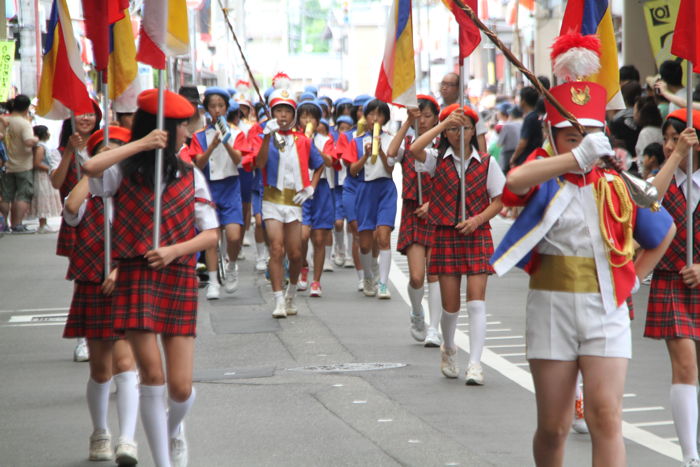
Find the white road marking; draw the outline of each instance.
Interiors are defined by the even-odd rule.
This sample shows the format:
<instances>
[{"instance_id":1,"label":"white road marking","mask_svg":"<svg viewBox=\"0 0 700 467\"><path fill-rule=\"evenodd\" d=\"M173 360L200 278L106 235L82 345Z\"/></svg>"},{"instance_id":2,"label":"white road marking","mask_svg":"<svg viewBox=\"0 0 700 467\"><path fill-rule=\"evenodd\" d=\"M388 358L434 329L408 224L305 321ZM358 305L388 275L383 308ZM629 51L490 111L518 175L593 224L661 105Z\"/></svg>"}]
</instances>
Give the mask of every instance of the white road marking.
<instances>
[{"instance_id":1,"label":"white road marking","mask_svg":"<svg viewBox=\"0 0 700 467\"><path fill-rule=\"evenodd\" d=\"M519 353L509 353L497 354L501 357L511 357L520 356L524 356L527 354L523 352L522 353L518 352Z\"/></svg>"},{"instance_id":2,"label":"white road marking","mask_svg":"<svg viewBox=\"0 0 700 467\"><path fill-rule=\"evenodd\" d=\"M665 421L643 422L631 424L633 426L639 428L639 427L643 427L662 426L673 425L673 421L669 420ZM662 439L664 438L659 438Z\"/></svg>"},{"instance_id":3,"label":"white road marking","mask_svg":"<svg viewBox=\"0 0 700 467\"><path fill-rule=\"evenodd\" d=\"M623 408L622 412L627 413L639 412L652 411L664 410L664 406L650 406L648 407L639 407Z\"/></svg>"},{"instance_id":4,"label":"white road marking","mask_svg":"<svg viewBox=\"0 0 700 467\"><path fill-rule=\"evenodd\" d=\"M491 345L485 346L485 348L492 349L501 348L520 347L524 347L527 345L523 343L522 344L518 343L519 344L507 344Z\"/></svg>"},{"instance_id":5,"label":"white road marking","mask_svg":"<svg viewBox=\"0 0 700 467\"><path fill-rule=\"evenodd\" d=\"M671 425L673 421L653 422L634 424L622 421L622 431L625 438L665 456L678 461L682 461L682 456L678 445L641 428L651 426ZM525 363L514 364L491 350L497 346L485 346L482 356L482 363L488 366L530 392L534 394L534 386L531 374L520 367L529 365ZM407 291L408 279L406 275L401 273L394 260L392 260L392 267L390 271L390 280L397 289L401 297L408 306L410 302ZM455 336L455 342L463 351L468 352L469 348L469 338L465 333L458 329ZM424 308L427 309L428 303L424 299ZM515 344L514 346L523 346L526 344ZM508 338L516 339L515 335ZM486 337L487 340L495 338Z\"/></svg>"},{"instance_id":6,"label":"white road marking","mask_svg":"<svg viewBox=\"0 0 700 467\"><path fill-rule=\"evenodd\" d=\"M56 308L41 308L27 309L5 310L0 310L0 313L29 313L46 312L69 311L69 308L63 307L58 307Z\"/></svg>"},{"instance_id":7,"label":"white road marking","mask_svg":"<svg viewBox=\"0 0 700 467\"><path fill-rule=\"evenodd\" d=\"M520 335L515 335L513 336L497 336L487 337L484 339L488 340L505 339L521 339L524 337Z\"/></svg>"}]
</instances>

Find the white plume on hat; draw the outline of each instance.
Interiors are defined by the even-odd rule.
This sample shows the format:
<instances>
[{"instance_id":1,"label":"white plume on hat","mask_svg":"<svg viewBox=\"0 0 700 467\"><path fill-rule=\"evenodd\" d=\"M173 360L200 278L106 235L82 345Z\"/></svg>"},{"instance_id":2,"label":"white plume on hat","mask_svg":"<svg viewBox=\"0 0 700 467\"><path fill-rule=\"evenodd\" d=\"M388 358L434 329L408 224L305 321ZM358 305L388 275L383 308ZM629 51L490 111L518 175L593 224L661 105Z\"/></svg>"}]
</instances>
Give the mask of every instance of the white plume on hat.
<instances>
[{"instance_id":1,"label":"white plume on hat","mask_svg":"<svg viewBox=\"0 0 700 467\"><path fill-rule=\"evenodd\" d=\"M291 79L286 73L282 72L278 72L272 79L272 84L273 88L278 89L289 89L291 86Z\"/></svg>"},{"instance_id":2,"label":"white plume on hat","mask_svg":"<svg viewBox=\"0 0 700 467\"><path fill-rule=\"evenodd\" d=\"M599 38L594 35L588 35L584 36L578 33L568 33L557 38L552 45L551 57L553 65L553 72L556 77L565 82L580 80L588 76L596 74L601 69L600 56L601 44Z\"/></svg>"}]
</instances>

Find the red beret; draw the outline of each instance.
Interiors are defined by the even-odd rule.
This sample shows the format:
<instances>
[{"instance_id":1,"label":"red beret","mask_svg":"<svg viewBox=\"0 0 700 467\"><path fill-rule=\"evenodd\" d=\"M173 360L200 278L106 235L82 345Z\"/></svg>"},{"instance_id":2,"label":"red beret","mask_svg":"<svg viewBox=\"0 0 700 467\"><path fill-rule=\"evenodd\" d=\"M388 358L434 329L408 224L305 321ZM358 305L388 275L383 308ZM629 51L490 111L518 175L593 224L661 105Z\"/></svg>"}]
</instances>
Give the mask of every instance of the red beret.
<instances>
[{"instance_id":1,"label":"red beret","mask_svg":"<svg viewBox=\"0 0 700 467\"><path fill-rule=\"evenodd\" d=\"M439 119L440 121L444 121L453 111L459 108L459 104L455 103L446 107L440 112ZM477 114L472 108L468 106L463 107L464 114L470 118L474 124L480 119Z\"/></svg>"},{"instance_id":2,"label":"red beret","mask_svg":"<svg viewBox=\"0 0 700 467\"><path fill-rule=\"evenodd\" d=\"M187 99L180 95L168 90L164 90L164 114L165 118L176 119L188 119L194 114L195 110L193 106ZM157 115L158 103L158 89L150 89L140 93L137 99L137 104L138 108L153 115Z\"/></svg>"},{"instance_id":3,"label":"red beret","mask_svg":"<svg viewBox=\"0 0 700 467\"><path fill-rule=\"evenodd\" d=\"M433 96L423 94L419 94L416 96L418 100L426 100L432 102L437 110L438 114L440 113L441 108L438 102Z\"/></svg>"},{"instance_id":4,"label":"red beret","mask_svg":"<svg viewBox=\"0 0 700 467\"><path fill-rule=\"evenodd\" d=\"M674 111L667 115L667 118L674 118L683 122L687 123L687 108L682 108ZM693 110L693 126L696 130L700 131L700 110Z\"/></svg>"},{"instance_id":5,"label":"red beret","mask_svg":"<svg viewBox=\"0 0 700 467\"><path fill-rule=\"evenodd\" d=\"M109 139L121 141L125 143L129 142L131 138L131 131L126 128L117 126L109 126ZM89 154L94 155L93 152L96 146L102 142L104 138L104 129L100 129L91 135L87 142L87 149Z\"/></svg>"}]
</instances>

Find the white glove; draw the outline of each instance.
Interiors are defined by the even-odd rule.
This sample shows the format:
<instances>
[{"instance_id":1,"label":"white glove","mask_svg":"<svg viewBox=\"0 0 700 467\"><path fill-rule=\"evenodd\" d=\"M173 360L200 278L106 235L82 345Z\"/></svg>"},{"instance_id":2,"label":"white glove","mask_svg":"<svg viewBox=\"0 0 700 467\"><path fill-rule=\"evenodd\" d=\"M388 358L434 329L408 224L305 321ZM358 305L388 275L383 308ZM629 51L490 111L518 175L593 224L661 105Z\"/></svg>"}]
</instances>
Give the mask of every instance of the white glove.
<instances>
[{"instance_id":1,"label":"white glove","mask_svg":"<svg viewBox=\"0 0 700 467\"><path fill-rule=\"evenodd\" d=\"M314 190L313 186L308 186L297 192L293 199L293 202L298 205L302 205L306 200L313 198Z\"/></svg>"},{"instance_id":2,"label":"white glove","mask_svg":"<svg viewBox=\"0 0 700 467\"><path fill-rule=\"evenodd\" d=\"M276 119L272 119L268 121L267 121L266 125L263 131L263 134L266 135L279 130L280 129L280 125Z\"/></svg>"},{"instance_id":3,"label":"white glove","mask_svg":"<svg viewBox=\"0 0 700 467\"><path fill-rule=\"evenodd\" d=\"M578 146L571 151L581 169L585 171L590 170L598 159L603 156L613 156L614 154L608 138L602 131L595 133L590 133L586 135Z\"/></svg>"}]
</instances>

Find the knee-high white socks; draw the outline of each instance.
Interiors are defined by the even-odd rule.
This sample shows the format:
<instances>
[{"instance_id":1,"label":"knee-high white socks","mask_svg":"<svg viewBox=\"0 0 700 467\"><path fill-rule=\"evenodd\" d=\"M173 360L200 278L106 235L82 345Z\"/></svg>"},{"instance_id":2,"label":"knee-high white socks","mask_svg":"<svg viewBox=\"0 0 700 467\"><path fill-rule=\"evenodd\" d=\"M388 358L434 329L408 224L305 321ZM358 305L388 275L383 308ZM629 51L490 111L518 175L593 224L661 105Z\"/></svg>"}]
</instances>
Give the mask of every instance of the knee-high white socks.
<instances>
[{"instance_id":1,"label":"knee-high white socks","mask_svg":"<svg viewBox=\"0 0 700 467\"><path fill-rule=\"evenodd\" d=\"M89 411L93 426L93 430L108 430L107 421L108 406L110 385L112 380L110 379L104 383L97 383L90 377L87 383L86 396Z\"/></svg>"},{"instance_id":2,"label":"knee-high white socks","mask_svg":"<svg viewBox=\"0 0 700 467\"><path fill-rule=\"evenodd\" d=\"M145 385L140 385L140 412L142 424L144 428L156 467L170 467L169 450L168 421L168 417L166 413L166 402L165 397L166 389L166 385L157 385L153 386Z\"/></svg>"},{"instance_id":3,"label":"knee-high white socks","mask_svg":"<svg viewBox=\"0 0 700 467\"><path fill-rule=\"evenodd\" d=\"M424 288L420 287L416 289L413 288L409 282L407 285L407 291L410 299L412 310L412 314L417 316L419 315L423 315L422 301L424 294Z\"/></svg>"},{"instance_id":4,"label":"knee-high white socks","mask_svg":"<svg viewBox=\"0 0 700 467\"><path fill-rule=\"evenodd\" d=\"M391 249L385 250L379 250L379 281L384 284L388 284L388 277L391 265Z\"/></svg>"},{"instance_id":5,"label":"knee-high white socks","mask_svg":"<svg viewBox=\"0 0 700 467\"><path fill-rule=\"evenodd\" d=\"M347 243L346 256L348 256L352 258L353 253L353 249L354 239L352 234L348 231L347 234Z\"/></svg>"},{"instance_id":6,"label":"knee-high white socks","mask_svg":"<svg viewBox=\"0 0 700 467\"><path fill-rule=\"evenodd\" d=\"M449 313L443 309L441 316L441 324L443 336L443 342L445 349L456 350L456 346L454 340L459 312Z\"/></svg>"},{"instance_id":7,"label":"knee-high white socks","mask_svg":"<svg viewBox=\"0 0 700 467\"><path fill-rule=\"evenodd\" d=\"M442 306L440 289L439 282L428 282L428 296L430 320L430 326L436 330L437 330L440 323L442 312Z\"/></svg>"},{"instance_id":8,"label":"knee-high white socks","mask_svg":"<svg viewBox=\"0 0 700 467\"><path fill-rule=\"evenodd\" d=\"M670 400L671 408L674 424L682 451L684 462L689 460L698 458L697 435L698 430L697 426L698 422L698 405L697 386L685 384L672 384L670 391Z\"/></svg>"},{"instance_id":9,"label":"knee-high white socks","mask_svg":"<svg viewBox=\"0 0 700 467\"><path fill-rule=\"evenodd\" d=\"M485 301L481 300L474 300L466 302L469 318L470 354L469 363L479 363L485 342L486 332L486 310Z\"/></svg>"},{"instance_id":10,"label":"knee-high white socks","mask_svg":"<svg viewBox=\"0 0 700 467\"><path fill-rule=\"evenodd\" d=\"M266 246L264 242L256 242L256 258L259 259L263 258L267 259L267 255Z\"/></svg>"},{"instance_id":11,"label":"knee-high white socks","mask_svg":"<svg viewBox=\"0 0 700 467\"><path fill-rule=\"evenodd\" d=\"M188 399L182 402L177 402L170 398L168 400L169 411L168 412L168 429L170 438L173 438L177 436L180 430L180 425L194 402L196 395L195 387L192 387L192 391Z\"/></svg>"},{"instance_id":12,"label":"knee-high white socks","mask_svg":"<svg viewBox=\"0 0 700 467\"><path fill-rule=\"evenodd\" d=\"M339 231L334 230L335 249L336 253L340 253L345 254L344 235L344 233L342 229Z\"/></svg>"},{"instance_id":13,"label":"knee-high white socks","mask_svg":"<svg viewBox=\"0 0 700 467\"><path fill-rule=\"evenodd\" d=\"M136 426L138 418L139 398L139 391L136 371L127 371L117 374L113 378L117 387L117 409L120 432L120 437L130 441L134 441Z\"/></svg>"},{"instance_id":14,"label":"knee-high white socks","mask_svg":"<svg viewBox=\"0 0 700 467\"><path fill-rule=\"evenodd\" d=\"M367 253L360 252L360 258L362 266L364 273L364 279L374 279L372 264L373 266L373 262L371 250Z\"/></svg>"},{"instance_id":15,"label":"knee-high white socks","mask_svg":"<svg viewBox=\"0 0 700 467\"><path fill-rule=\"evenodd\" d=\"M326 263L330 263L331 257L332 247L330 246L325 246L325 257L324 259Z\"/></svg>"}]
</instances>

